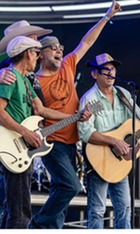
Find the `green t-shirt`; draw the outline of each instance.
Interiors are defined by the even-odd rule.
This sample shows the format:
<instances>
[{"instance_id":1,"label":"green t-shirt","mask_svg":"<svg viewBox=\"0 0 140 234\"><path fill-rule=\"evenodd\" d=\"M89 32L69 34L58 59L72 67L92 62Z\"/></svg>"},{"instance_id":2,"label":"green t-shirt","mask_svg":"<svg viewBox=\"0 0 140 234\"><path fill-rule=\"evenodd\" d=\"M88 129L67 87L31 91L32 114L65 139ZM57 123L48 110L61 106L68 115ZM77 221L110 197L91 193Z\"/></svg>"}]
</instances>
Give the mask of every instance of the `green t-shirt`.
<instances>
[{"instance_id":1,"label":"green t-shirt","mask_svg":"<svg viewBox=\"0 0 140 234\"><path fill-rule=\"evenodd\" d=\"M0 84L0 97L4 98L8 100L8 103L5 109L13 119L19 123L20 123L26 118L30 116L31 116L31 102L24 83L24 79L26 80L28 86L31 93L33 99L37 96L32 87L30 83L30 82L26 76L24 77L16 70L14 69L10 70L16 75L16 81L9 86L9 85L4 84Z\"/></svg>"}]
</instances>

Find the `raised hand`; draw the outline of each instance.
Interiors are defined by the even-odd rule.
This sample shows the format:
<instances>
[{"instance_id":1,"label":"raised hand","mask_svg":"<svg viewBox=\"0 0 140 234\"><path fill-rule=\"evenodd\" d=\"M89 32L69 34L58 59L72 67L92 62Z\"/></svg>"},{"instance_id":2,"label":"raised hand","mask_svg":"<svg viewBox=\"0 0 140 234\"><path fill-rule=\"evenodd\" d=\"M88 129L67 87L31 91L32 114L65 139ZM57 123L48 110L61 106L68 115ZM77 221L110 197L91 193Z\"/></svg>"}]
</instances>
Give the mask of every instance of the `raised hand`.
<instances>
[{"instance_id":1,"label":"raised hand","mask_svg":"<svg viewBox=\"0 0 140 234\"><path fill-rule=\"evenodd\" d=\"M117 0L113 0L112 3L111 7L109 8L106 14L106 15L109 19L113 17L117 12L121 12L122 10L120 4L115 1Z\"/></svg>"}]
</instances>

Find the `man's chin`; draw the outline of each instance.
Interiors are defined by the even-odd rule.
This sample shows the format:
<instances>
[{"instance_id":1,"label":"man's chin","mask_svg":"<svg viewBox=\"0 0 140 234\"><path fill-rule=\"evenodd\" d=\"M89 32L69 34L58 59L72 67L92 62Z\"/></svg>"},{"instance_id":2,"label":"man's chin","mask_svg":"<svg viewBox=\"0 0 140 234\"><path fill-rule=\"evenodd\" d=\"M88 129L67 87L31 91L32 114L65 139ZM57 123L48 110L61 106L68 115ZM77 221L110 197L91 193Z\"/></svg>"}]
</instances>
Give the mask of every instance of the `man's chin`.
<instances>
[{"instance_id":1,"label":"man's chin","mask_svg":"<svg viewBox=\"0 0 140 234\"><path fill-rule=\"evenodd\" d=\"M55 71L56 70L60 69L61 65L61 63L55 63L54 66Z\"/></svg>"}]
</instances>

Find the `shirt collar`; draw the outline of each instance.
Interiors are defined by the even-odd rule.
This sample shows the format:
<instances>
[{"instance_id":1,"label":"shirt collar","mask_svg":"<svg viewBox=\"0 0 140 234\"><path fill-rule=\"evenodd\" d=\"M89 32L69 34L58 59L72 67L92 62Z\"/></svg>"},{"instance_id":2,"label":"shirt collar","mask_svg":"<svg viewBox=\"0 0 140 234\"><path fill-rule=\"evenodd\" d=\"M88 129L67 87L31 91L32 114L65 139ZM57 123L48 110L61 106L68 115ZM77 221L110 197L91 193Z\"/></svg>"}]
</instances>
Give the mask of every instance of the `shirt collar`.
<instances>
[{"instance_id":1,"label":"shirt collar","mask_svg":"<svg viewBox=\"0 0 140 234\"><path fill-rule=\"evenodd\" d=\"M94 88L95 86L95 88L100 96L101 97L102 97L106 98L99 88L97 84L97 83L96 81ZM113 95L116 95L117 93L117 91L115 87L114 86L112 87L113 91Z\"/></svg>"}]
</instances>

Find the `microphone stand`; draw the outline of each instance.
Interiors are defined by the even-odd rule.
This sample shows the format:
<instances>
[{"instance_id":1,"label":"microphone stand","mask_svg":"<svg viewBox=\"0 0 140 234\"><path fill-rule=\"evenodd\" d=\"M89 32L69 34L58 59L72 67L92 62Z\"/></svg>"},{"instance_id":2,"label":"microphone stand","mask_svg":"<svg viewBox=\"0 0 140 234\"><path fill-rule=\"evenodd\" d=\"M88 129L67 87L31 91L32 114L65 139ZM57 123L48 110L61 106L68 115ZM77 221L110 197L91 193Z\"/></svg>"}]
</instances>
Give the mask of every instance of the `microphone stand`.
<instances>
[{"instance_id":1,"label":"microphone stand","mask_svg":"<svg viewBox=\"0 0 140 234\"><path fill-rule=\"evenodd\" d=\"M136 84L134 82L130 82L132 83L127 84L131 86L131 93L133 101L133 110L132 114L133 112L132 125L132 134L133 132L132 139L132 177L131 194L131 206L132 214L131 221L132 229L136 228L135 227L135 185L136 179L135 181L136 176L135 178L136 166L136 156L135 143L136 135L135 137L135 132L136 126L135 128L136 112L136 102L137 98L138 90L136 87Z\"/></svg>"},{"instance_id":2,"label":"microphone stand","mask_svg":"<svg viewBox=\"0 0 140 234\"><path fill-rule=\"evenodd\" d=\"M135 180L136 162L136 157L135 142L136 136L135 132L136 126L135 128L136 114L136 102L137 98L138 90L140 90L140 86L135 84L133 81L127 81L122 79L118 77L114 77L108 74L104 73L101 71L99 71L99 74L105 75L111 78L122 82L127 84L130 88L131 86L131 95L133 100L132 113L132 177L131 194L131 208L132 212L131 219L131 225L133 230L135 227Z\"/></svg>"}]
</instances>

